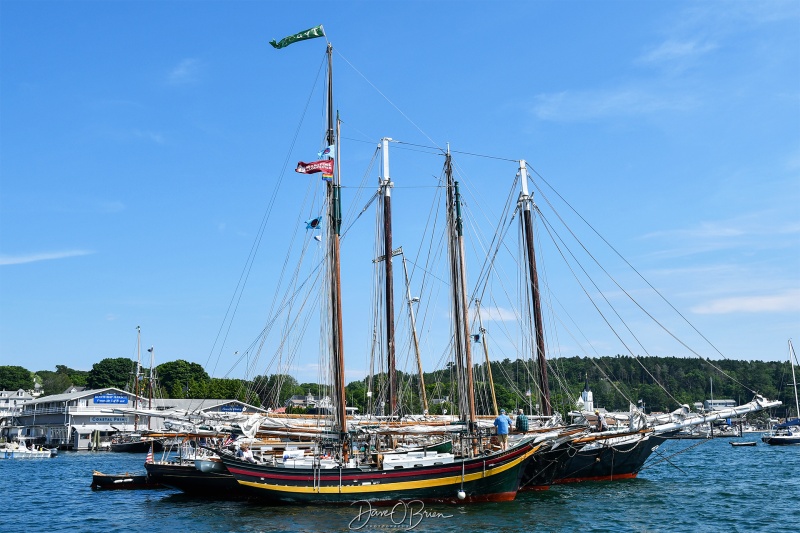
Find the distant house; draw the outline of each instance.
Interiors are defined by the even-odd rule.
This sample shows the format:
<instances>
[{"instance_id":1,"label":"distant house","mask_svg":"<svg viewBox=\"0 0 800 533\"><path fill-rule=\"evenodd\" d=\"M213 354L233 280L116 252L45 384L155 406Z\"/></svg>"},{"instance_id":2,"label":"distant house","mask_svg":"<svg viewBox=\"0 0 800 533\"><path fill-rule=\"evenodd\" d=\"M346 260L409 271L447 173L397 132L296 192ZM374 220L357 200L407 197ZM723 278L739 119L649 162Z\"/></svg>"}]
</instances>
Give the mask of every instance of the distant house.
<instances>
[{"instance_id":1,"label":"distant house","mask_svg":"<svg viewBox=\"0 0 800 533\"><path fill-rule=\"evenodd\" d=\"M31 393L22 389L14 391L8 391L4 390L0 391L0 427L12 425L15 417L20 413L24 404L35 399Z\"/></svg>"},{"instance_id":2,"label":"distant house","mask_svg":"<svg viewBox=\"0 0 800 533\"><path fill-rule=\"evenodd\" d=\"M305 395L294 395L285 402L283 412L289 408L301 408L306 409L308 414L318 414L323 415L332 414L333 410L333 405L329 396L313 396L310 392ZM346 414L350 416L354 415L358 412L358 407L346 407Z\"/></svg>"},{"instance_id":3,"label":"distant house","mask_svg":"<svg viewBox=\"0 0 800 533\"><path fill-rule=\"evenodd\" d=\"M329 408L332 404L329 396L314 396L309 392L305 395L294 395L285 402L284 407L289 408L289 407L300 408Z\"/></svg>"}]
</instances>

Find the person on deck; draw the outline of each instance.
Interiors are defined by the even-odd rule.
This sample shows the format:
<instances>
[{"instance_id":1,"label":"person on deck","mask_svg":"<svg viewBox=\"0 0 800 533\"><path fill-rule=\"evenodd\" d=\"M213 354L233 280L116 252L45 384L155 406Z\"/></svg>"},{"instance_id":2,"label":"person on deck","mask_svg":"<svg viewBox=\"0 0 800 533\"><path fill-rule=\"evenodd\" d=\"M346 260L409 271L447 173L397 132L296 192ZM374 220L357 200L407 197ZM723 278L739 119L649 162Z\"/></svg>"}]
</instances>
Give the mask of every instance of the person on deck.
<instances>
[{"instance_id":1,"label":"person on deck","mask_svg":"<svg viewBox=\"0 0 800 533\"><path fill-rule=\"evenodd\" d=\"M529 428L529 423L528 419L524 413L523 409L519 409L516 419L515 427L516 431L526 434Z\"/></svg>"},{"instance_id":2,"label":"person on deck","mask_svg":"<svg viewBox=\"0 0 800 533\"><path fill-rule=\"evenodd\" d=\"M605 431L609 429L606 421L605 416L601 415L598 410L595 410L595 414L597 418L597 424L596 429L598 432Z\"/></svg>"},{"instance_id":3,"label":"person on deck","mask_svg":"<svg viewBox=\"0 0 800 533\"><path fill-rule=\"evenodd\" d=\"M247 461L251 463L255 463L256 462L252 451L249 447L243 447L243 454L242 458L246 461Z\"/></svg>"},{"instance_id":4,"label":"person on deck","mask_svg":"<svg viewBox=\"0 0 800 533\"><path fill-rule=\"evenodd\" d=\"M508 435L512 422L510 418L506 414L505 409L501 409L500 414L495 418L494 425L496 428L498 438L502 451L507 450L508 442Z\"/></svg>"}]
</instances>

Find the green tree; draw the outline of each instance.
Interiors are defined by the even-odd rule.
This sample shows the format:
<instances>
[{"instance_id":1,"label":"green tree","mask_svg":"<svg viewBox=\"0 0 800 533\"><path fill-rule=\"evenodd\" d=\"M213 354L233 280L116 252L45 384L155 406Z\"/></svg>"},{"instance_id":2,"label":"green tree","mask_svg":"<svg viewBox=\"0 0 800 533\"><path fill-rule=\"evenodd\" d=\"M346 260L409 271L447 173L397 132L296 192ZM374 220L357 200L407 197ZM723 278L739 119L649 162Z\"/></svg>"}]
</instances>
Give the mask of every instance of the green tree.
<instances>
[{"instance_id":1,"label":"green tree","mask_svg":"<svg viewBox=\"0 0 800 533\"><path fill-rule=\"evenodd\" d=\"M304 390L300 388L299 384L295 378L286 374L273 374L268 376L260 375L253 380L252 389L258 396L262 405L274 409L283 406L287 399L296 394L303 394Z\"/></svg>"},{"instance_id":2,"label":"green tree","mask_svg":"<svg viewBox=\"0 0 800 533\"><path fill-rule=\"evenodd\" d=\"M201 365L183 360L177 360L159 365L156 368L159 381L164 390L170 391L171 398L203 398L202 394L205 384L211 379Z\"/></svg>"},{"instance_id":3,"label":"green tree","mask_svg":"<svg viewBox=\"0 0 800 533\"><path fill-rule=\"evenodd\" d=\"M31 390L34 386L33 374L26 369L20 366L0 366L0 390L15 391L19 389Z\"/></svg>"},{"instance_id":4,"label":"green tree","mask_svg":"<svg viewBox=\"0 0 800 533\"><path fill-rule=\"evenodd\" d=\"M42 387L43 395L61 394L62 393L74 385L68 375L52 371L42 370L36 372Z\"/></svg>"},{"instance_id":5,"label":"green tree","mask_svg":"<svg viewBox=\"0 0 800 533\"><path fill-rule=\"evenodd\" d=\"M93 365L92 369L89 373L86 383L87 387L94 389L98 389L108 387L113 387L124 389L132 382L132 378L136 368L136 363L132 360L128 358L106 358Z\"/></svg>"},{"instance_id":6,"label":"green tree","mask_svg":"<svg viewBox=\"0 0 800 533\"><path fill-rule=\"evenodd\" d=\"M56 372L68 377L72 385L79 386L87 386L87 382L89 377L90 372L88 371L75 370L64 365L56 365Z\"/></svg>"}]
</instances>

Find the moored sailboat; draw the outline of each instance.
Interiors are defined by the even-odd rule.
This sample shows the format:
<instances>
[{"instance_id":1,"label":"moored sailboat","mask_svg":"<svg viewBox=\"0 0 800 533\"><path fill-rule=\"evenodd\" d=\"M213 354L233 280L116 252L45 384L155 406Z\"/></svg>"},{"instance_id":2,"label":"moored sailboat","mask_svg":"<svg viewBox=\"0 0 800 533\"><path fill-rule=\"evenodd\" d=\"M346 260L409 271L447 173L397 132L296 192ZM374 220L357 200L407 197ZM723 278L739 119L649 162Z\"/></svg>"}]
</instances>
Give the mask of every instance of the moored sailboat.
<instances>
[{"instance_id":1,"label":"moored sailboat","mask_svg":"<svg viewBox=\"0 0 800 533\"><path fill-rule=\"evenodd\" d=\"M328 84L326 144L336 148L335 159L329 156L324 165L326 174L327 214L327 239L326 264L328 285L324 291L328 300L329 319L327 344L331 351L333 418L329 431L320 435L311 454L290 455L261 462L252 457L240 458L228 450L216 450L226 468L251 495L275 502L290 503L323 503L346 504L364 500L379 503L388 503L402 499L442 502L509 501L516 496L522 470L530 458L543 447L533 436L522 438L507 450L495 451L488 446L489 432L480 433L476 423L469 343L463 252L458 185L452 178L449 151L445 156L445 173L447 180L448 215L454 324L453 333L459 379L460 399L465 402L457 442L458 454L428 450L391 454L374 453L369 441L355 435L348 426L344 381L344 347L342 335L342 292L340 274L341 188L339 165L339 123L334 123L332 89L332 45L327 43ZM321 26L289 38L288 44L297 40L324 36ZM391 229L386 234L386 257L391 258ZM390 329L388 339L390 350L394 339ZM391 399L395 396L396 385L391 384ZM391 278L387 276L388 292L391 292Z\"/></svg>"},{"instance_id":2,"label":"moored sailboat","mask_svg":"<svg viewBox=\"0 0 800 533\"><path fill-rule=\"evenodd\" d=\"M793 419L788 418L784 422L777 424L767 433L762 436L761 440L767 444L772 445L795 445L800 444L800 400L798 400L798 394L796 377L794 368L796 360L796 355L791 340L789 340L789 362L792 372L792 376L796 405L798 416Z\"/></svg>"}]
</instances>

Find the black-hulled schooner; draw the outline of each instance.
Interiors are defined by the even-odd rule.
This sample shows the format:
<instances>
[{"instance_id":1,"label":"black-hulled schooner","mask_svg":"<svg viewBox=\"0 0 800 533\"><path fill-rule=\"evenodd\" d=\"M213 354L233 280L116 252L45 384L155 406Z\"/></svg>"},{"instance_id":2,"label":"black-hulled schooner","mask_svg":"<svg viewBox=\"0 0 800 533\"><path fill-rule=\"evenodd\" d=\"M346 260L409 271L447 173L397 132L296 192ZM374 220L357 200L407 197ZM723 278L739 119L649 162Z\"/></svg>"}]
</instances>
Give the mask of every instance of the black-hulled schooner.
<instances>
[{"instance_id":1,"label":"black-hulled schooner","mask_svg":"<svg viewBox=\"0 0 800 533\"><path fill-rule=\"evenodd\" d=\"M326 143L334 148L333 171L327 182L327 237L326 264L328 285L324 291L329 298L329 321L328 328L333 380L332 389L333 413L332 430L319 441L313 455L281 462L263 463L244 460L225 450L218 450L224 464L241 486L253 496L280 503L320 503L347 504L359 501L386 503L410 499L438 502L508 501L515 498L523 470L532 456L542 448L531 436L521 439L507 450L497 452L490 448L488 432L480 434L476 422L466 298L458 183L452 179L450 153L445 154L445 165L453 305L453 340L459 377L460 398L464 401L462 420L464 430L460 436L460 454L424 450L381 456L360 445L354 434L348 431L344 375L345 363L342 333L342 314L340 268L341 187L339 157L339 124L334 119L332 81L332 47L329 42L326 50L328 74ZM321 26L274 44L283 45L299 40L324 35Z\"/></svg>"}]
</instances>

